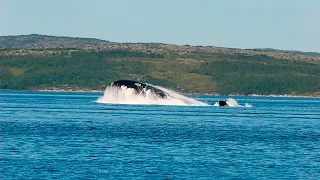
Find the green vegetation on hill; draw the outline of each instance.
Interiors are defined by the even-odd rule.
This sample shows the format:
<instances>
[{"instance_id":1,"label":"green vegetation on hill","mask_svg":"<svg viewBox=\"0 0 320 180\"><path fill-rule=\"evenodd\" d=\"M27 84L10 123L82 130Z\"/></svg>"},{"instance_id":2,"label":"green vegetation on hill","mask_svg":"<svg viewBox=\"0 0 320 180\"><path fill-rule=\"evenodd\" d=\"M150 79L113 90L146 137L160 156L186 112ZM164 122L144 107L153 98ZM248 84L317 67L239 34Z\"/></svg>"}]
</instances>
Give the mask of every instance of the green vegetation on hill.
<instances>
[{"instance_id":1,"label":"green vegetation on hill","mask_svg":"<svg viewBox=\"0 0 320 180\"><path fill-rule=\"evenodd\" d=\"M303 55L307 56L316 57L320 57L320 53L316 52L306 52L291 50L282 50L267 48L263 48L265 49L253 49L251 50L260 51L275 52L281 52L293 54Z\"/></svg>"},{"instance_id":2,"label":"green vegetation on hill","mask_svg":"<svg viewBox=\"0 0 320 180\"><path fill-rule=\"evenodd\" d=\"M13 89L28 90L51 89L76 90L104 90L107 85L116 79L133 79L178 90L185 93L244 94L280 94L303 95L320 95L320 58L318 53L312 53L267 49L250 50L199 46L184 46L156 43L118 43L89 38L59 37L32 34L34 35L6 36L0 36L0 89Z\"/></svg>"},{"instance_id":3,"label":"green vegetation on hill","mask_svg":"<svg viewBox=\"0 0 320 180\"><path fill-rule=\"evenodd\" d=\"M225 60L206 62L201 65L197 72L212 76L215 82L217 82L218 92L222 92L228 94L232 93L247 94L300 94L316 92L320 90L320 66L304 62L301 62L286 60L275 59L264 55L249 56L239 55L233 55L231 56L224 56Z\"/></svg>"},{"instance_id":4,"label":"green vegetation on hill","mask_svg":"<svg viewBox=\"0 0 320 180\"><path fill-rule=\"evenodd\" d=\"M108 41L101 40L92 38L88 38L68 37L64 37L50 36L44 35L32 34L30 35L8 36L1 36L0 39L0 48L27 48L31 49L38 48L67 48L80 46L89 45L95 45L108 42Z\"/></svg>"},{"instance_id":5,"label":"green vegetation on hill","mask_svg":"<svg viewBox=\"0 0 320 180\"><path fill-rule=\"evenodd\" d=\"M107 85L113 81L119 79L130 79L137 80L167 87L187 93L254 94L281 94L304 95L316 94L320 92L320 65L316 63L310 63L302 61L277 59L266 55L254 55L213 53L193 52L181 54L171 51L167 51L167 53L155 53L129 50L87 51L80 49L60 49L40 50L32 50L22 53L12 53L12 50L4 50L0 51L1 77L0 89L48 89L52 88L73 89L104 90Z\"/></svg>"}]
</instances>

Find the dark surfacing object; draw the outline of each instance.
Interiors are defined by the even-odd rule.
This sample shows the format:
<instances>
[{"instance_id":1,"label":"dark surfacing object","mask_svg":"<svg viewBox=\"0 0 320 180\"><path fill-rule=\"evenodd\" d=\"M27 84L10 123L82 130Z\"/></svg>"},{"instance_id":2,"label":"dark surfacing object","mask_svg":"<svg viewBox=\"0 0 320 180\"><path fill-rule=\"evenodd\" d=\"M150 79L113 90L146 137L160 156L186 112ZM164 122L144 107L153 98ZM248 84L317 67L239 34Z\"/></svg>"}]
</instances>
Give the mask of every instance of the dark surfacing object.
<instances>
[{"instance_id":1,"label":"dark surfacing object","mask_svg":"<svg viewBox=\"0 0 320 180\"><path fill-rule=\"evenodd\" d=\"M221 100L217 103L219 103L219 106L227 106L229 105L225 102L227 101L223 101Z\"/></svg>"},{"instance_id":2,"label":"dark surfacing object","mask_svg":"<svg viewBox=\"0 0 320 180\"><path fill-rule=\"evenodd\" d=\"M136 81L130 80L118 80L111 83L111 86L121 87L122 86L127 86L125 87L134 89L137 94L141 94L145 95L146 91L149 90L151 91L158 96L162 98L166 98L167 96L167 94L163 91L149 84L144 83Z\"/></svg>"}]
</instances>

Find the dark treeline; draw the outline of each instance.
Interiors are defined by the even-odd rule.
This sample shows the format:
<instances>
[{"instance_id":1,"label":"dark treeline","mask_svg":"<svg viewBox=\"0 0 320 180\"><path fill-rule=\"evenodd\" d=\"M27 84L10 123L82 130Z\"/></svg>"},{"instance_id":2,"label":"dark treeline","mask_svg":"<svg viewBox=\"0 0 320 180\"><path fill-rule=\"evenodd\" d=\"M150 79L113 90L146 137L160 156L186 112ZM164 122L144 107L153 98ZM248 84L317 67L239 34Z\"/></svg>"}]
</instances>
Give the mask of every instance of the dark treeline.
<instances>
[{"instance_id":1,"label":"dark treeline","mask_svg":"<svg viewBox=\"0 0 320 180\"><path fill-rule=\"evenodd\" d=\"M117 58L130 58L134 57L141 58L163 58L163 55L153 54L149 54L140 52L122 51L96 52L81 52L74 52L69 55L65 54L45 56L0 56L2 65L1 74L1 89L18 89L22 90L27 89L33 89L49 87L58 87L64 85L74 86L84 88L96 88L100 89L113 80L126 77L129 78L127 74L135 73L134 74L143 76L148 68L149 64L138 61L117 61Z\"/></svg>"},{"instance_id":2,"label":"dark treeline","mask_svg":"<svg viewBox=\"0 0 320 180\"><path fill-rule=\"evenodd\" d=\"M298 94L311 93L320 91L320 67L319 65L296 61L274 59L274 58L263 55L247 56L241 54L237 55L225 55L221 60L203 63L199 69L195 72L212 76L217 85L218 91L227 94L233 93L248 94Z\"/></svg>"},{"instance_id":3,"label":"dark treeline","mask_svg":"<svg viewBox=\"0 0 320 180\"><path fill-rule=\"evenodd\" d=\"M67 52L48 55L0 55L1 71L0 75L1 80L0 89L17 89L21 90L34 89L42 89L56 87L65 87L102 90L111 82L118 79L133 79L142 81L175 89L179 87L186 90L184 92L211 93L217 92L223 94L228 94L232 93L245 94L309 94L320 92L320 66L316 64L312 64L304 62L287 60L276 59L263 55L248 56L241 54L232 55L220 54L208 54L202 55L196 54L184 55L183 58L188 59L195 59L195 62L190 61L181 62L177 60L180 56L176 54L172 55L168 55L122 50L116 50L112 51L77 51L70 53ZM209 90L202 90L198 88L192 88L203 82L193 77L210 77L209 80L203 81L214 87ZM195 86L183 87L190 84Z\"/></svg>"}]
</instances>

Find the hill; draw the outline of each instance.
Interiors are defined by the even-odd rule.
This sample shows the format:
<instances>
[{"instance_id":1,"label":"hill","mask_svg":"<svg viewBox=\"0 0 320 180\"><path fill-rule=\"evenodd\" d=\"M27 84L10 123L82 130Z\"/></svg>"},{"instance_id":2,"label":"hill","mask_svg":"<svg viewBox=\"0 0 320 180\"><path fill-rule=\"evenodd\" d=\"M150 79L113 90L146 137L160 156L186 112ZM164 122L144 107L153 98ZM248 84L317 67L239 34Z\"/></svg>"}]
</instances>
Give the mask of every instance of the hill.
<instances>
[{"instance_id":1,"label":"hill","mask_svg":"<svg viewBox=\"0 0 320 180\"><path fill-rule=\"evenodd\" d=\"M300 61L304 61L312 63L320 64L320 56L317 55L320 53L307 52L293 51L270 49L271 48L261 49L246 49L228 48L209 46L197 46L183 45L185 46L178 45L158 43L122 43L112 42L91 38L67 37L48 36L46 35L30 34L32 35L6 36L0 36L0 49L25 49L23 50L32 49L41 49L64 48L80 48L88 51L92 50L96 51L119 50L117 49L136 51L156 53L165 54L169 52L173 52L182 55L182 54L195 53L222 54L230 55L231 54L241 54L250 56L255 55L264 55L275 58L280 59L296 60Z\"/></svg>"},{"instance_id":2,"label":"hill","mask_svg":"<svg viewBox=\"0 0 320 180\"><path fill-rule=\"evenodd\" d=\"M27 49L31 49L52 48L71 48L80 46L91 45L95 45L108 42L108 41L101 40L92 38L88 38L68 37L64 37L50 36L44 35L32 34L30 35L8 36L0 36L0 48L4 48Z\"/></svg>"},{"instance_id":3,"label":"hill","mask_svg":"<svg viewBox=\"0 0 320 180\"><path fill-rule=\"evenodd\" d=\"M208 94L268 94L311 95L315 96L320 94L320 58L281 52L272 52L212 47L191 46L187 45L183 46L154 43L118 43L104 41L98 44L53 48L46 48L39 46L34 49L25 48L19 49L0 49L1 77L0 89L15 89L30 90L49 89L78 90L104 90L107 85L117 79L130 79L137 80L167 87L187 93Z\"/></svg>"},{"instance_id":4,"label":"hill","mask_svg":"<svg viewBox=\"0 0 320 180\"><path fill-rule=\"evenodd\" d=\"M293 50L283 50L268 48L264 48L262 49L253 49L251 50L261 51L276 52L282 52L286 53L295 54L309 56L316 57L320 57L320 53L316 52L305 52Z\"/></svg>"}]
</instances>

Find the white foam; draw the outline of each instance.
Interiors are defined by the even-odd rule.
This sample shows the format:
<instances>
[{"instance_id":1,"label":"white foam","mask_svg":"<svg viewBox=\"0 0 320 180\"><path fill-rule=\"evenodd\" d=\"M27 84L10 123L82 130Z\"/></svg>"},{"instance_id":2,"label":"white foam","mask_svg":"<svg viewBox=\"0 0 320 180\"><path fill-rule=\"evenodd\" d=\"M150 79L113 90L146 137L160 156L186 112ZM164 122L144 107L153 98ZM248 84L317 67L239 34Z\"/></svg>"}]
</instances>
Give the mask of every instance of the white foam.
<instances>
[{"instance_id":1,"label":"white foam","mask_svg":"<svg viewBox=\"0 0 320 180\"><path fill-rule=\"evenodd\" d=\"M253 107L251 104L247 103L245 103L245 107Z\"/></svg>"},{"instance_id":2,"label":"white foam","mask_svg":"<svg viewBox=\"0 0 320 180\"><path fill-rule=\"evenodd\" d=\"M184 96L172 90L167 89L163 87L151 85L161 90L167 94L167 98L162 98L155 94L149 90L145 91L145 94L137 94L133 88L128 88L125 86L117 87L111 86L107 86L103 96L99 98L96 102L100 103L117 104L149 104L160 105L195 106L209 106L209 104ZM228 98L226 102L228 105L228 107L252 107L252 105L246 102L245 105L240 105L236 100L232 98ZM212 106L219 106L218 101Z\"/></svg>"},{"instance_id":3,"label":"white foam","mask_svg":"<svg viewBox=\"0 0 320 180\"><path fill-rule=\"evenodd\" d=\"M154 94L152 91L148 90L146 91L145 95L141 94L136 94L134 89L125 87L126 86L121 86L121 88L117 87L108 86L105 91L103 96L99 98L96 102L100 103L121 104L145 104L168 105L176 105L191 106L189 105L198 106L208 106L208 104L201 102L191 98L189 98L171 90L158 86L153 86L164 91L168 96L165 98L161 98Z\"/></svg>"},{"instance_id":4,"label":"white foam","mask_svg":"<svg viewBox=\"0 0 320 180\"><path fill-rule=\"evenodd\" d=\"M252 107L252 105L248 103L247 104L246 102L244 106L239 104L236 100L232 98L228 98L226 102L226 103L228 106L229 107ZM212 106L219 106L219 102L217 102Z\"/></svg>"},{"instance_id":5,"label":"white foam","mask_svg":"<svg viewBox=\"0 0 320 180\"><path fill-rule=\"evenodd\" d=\"M228 98L226 102L229 107L239 107L240 106L236 100L232 98Z\"/></svg>"}]
</instances>

